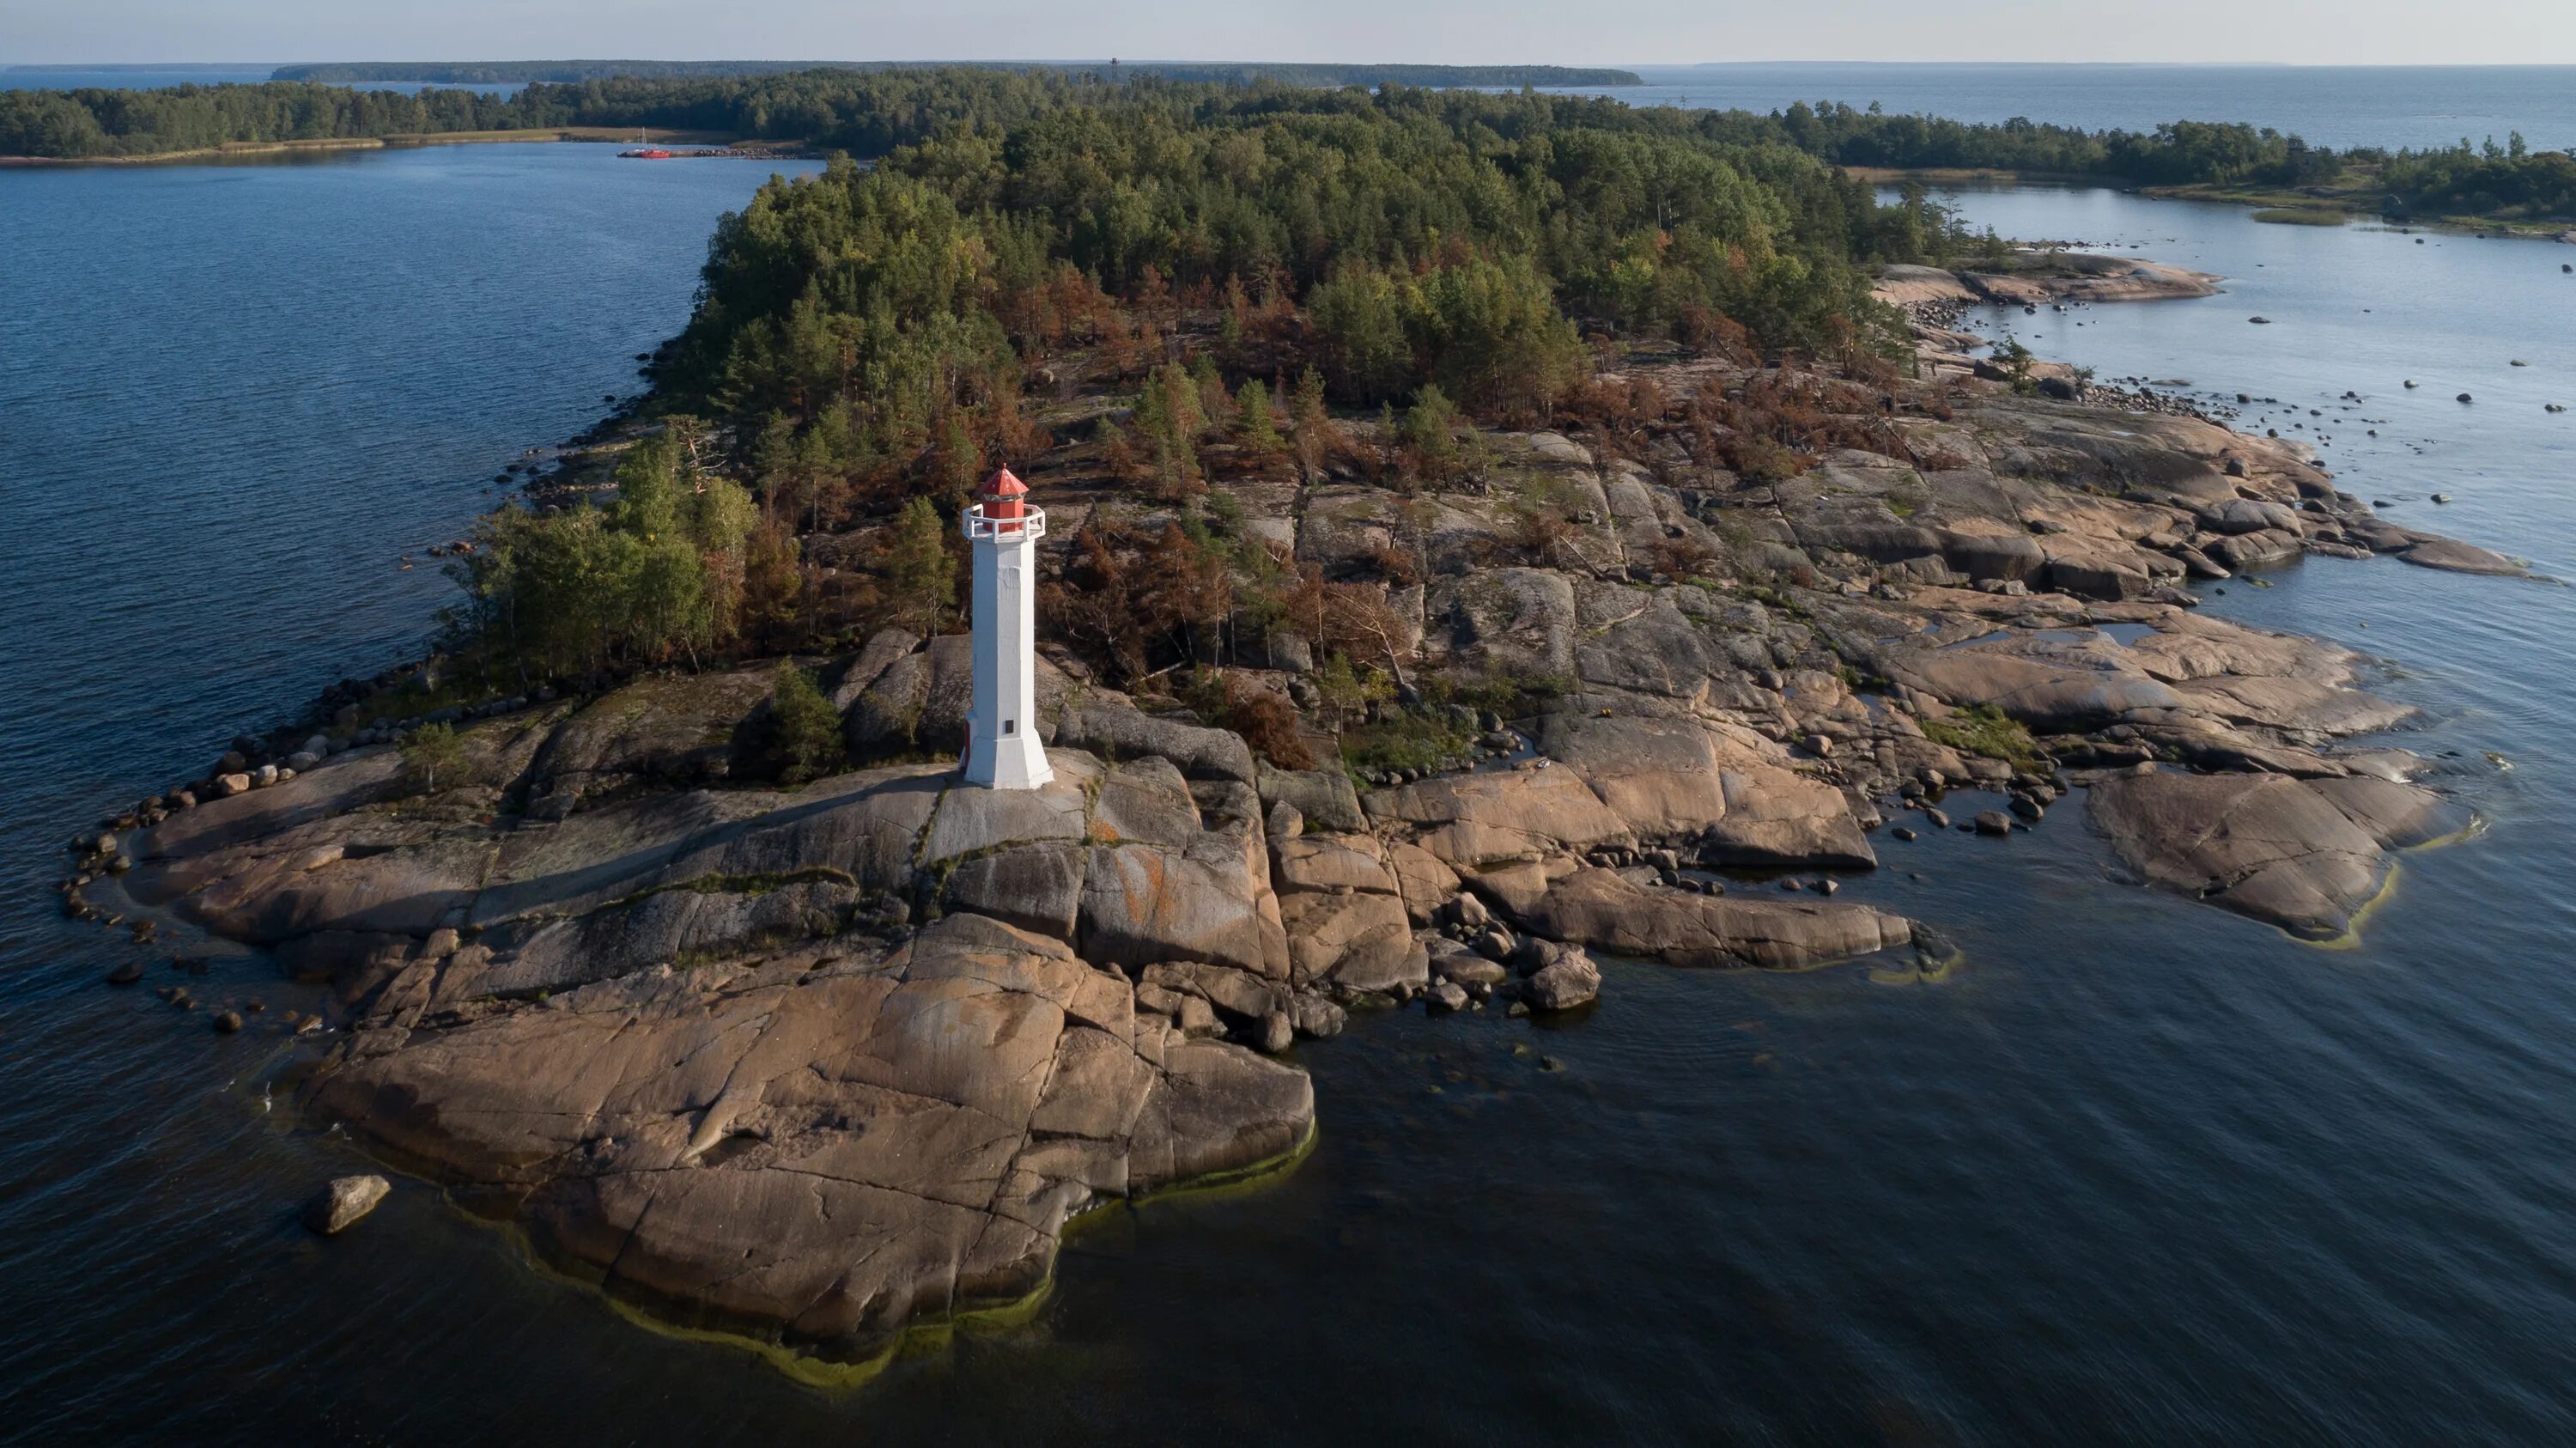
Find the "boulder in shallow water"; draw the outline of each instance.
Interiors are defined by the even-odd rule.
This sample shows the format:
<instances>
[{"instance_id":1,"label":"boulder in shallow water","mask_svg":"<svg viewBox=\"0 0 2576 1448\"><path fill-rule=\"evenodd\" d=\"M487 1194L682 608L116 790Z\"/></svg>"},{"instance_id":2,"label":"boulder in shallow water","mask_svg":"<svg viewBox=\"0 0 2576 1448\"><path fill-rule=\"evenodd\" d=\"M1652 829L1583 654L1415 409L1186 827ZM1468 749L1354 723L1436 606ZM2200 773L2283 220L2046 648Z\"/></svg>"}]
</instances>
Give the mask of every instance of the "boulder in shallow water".
<instances>
[{"instance_id":1,"label":"boulder in shallow water","mask_svg":"<svg viewBox=\"0 0 2576 1448\"><path fill-rule=\"evenodd\" d=\"M372 1213L390 1193L390 1183L382 1175L366 1174L336 1178L306 1204L303 1215L305 1223L314 1231L325 1236L337 1235Z\"/></svg>"},{"instance_id":2,"label":"boulder in shallow water","mask_svg":"<svg viewBox=\"0 0 2576 1448\"><path fill-rule=\"evenodd\" d=\"M2432 535L2416 535L2416 541L2397 555L2406 562L2439 570L2491 576L2518 577L2527 575L2525 568L2506 557L2476 546ZM2436 495L2438 501L2446 501L2446 495Z\"/></svg>"},{"instance_id":3,"label":"boulder in shallow water","mask_svg":"<svg viewBox=\"0 0 2576 1448\"><path fill-rule=\"evenodd\" d=\"M2419 786L2366 776L2305 780L2270 774L2195 775L2163 771L2111 777L2095 785L2088 803L2091 818L2125 863L2150 882L2314 940L2337 939L2381 888L2389 866L2385 852L2456 833L2471 819L2466 810Z\"/></svg>"},{"instance_id":4,"label":"boulder in shallow water","mask_svg":"<svg viewBox=\"0 0 2576 1448\"><path fill-rule=\"evenodd\" d=\"M1908 920L1861 904L1778 902L1638 888L1610 869L1578 870L1555 882L1525 913L1525 923L1539 934L1616 954L1661 960L1674 965L1734 967L1801 967L1862 955L1910 941L1913 928Z\"/></svg>"},{"instance_id":5,"label":"boulder in shallow water","mask_svg":"<svg viewBox=\"0 0 2576 1448\"><path fill-rule=\"evenodd\" d=\"M1598 997L1601 981L1600 971L1579 948L1563 947L1552 953L1554 957L1530 976L1521 987L1522 998L1536 1010L1563 1010L1590 1003Z\"/></svg>"}]
</instances>

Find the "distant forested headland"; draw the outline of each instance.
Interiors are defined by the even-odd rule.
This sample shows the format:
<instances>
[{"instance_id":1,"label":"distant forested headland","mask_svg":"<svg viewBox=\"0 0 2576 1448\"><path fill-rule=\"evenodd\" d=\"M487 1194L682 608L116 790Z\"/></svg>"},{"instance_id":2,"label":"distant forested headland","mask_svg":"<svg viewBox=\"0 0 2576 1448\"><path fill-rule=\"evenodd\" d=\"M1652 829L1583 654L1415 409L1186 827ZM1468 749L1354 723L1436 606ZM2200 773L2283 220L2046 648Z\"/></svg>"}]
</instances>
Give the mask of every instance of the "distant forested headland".
<instances>
[{"instance_id":1,"label":"distant forested headland","mask_svg":"<svg viewBox=\"0 0 2576 1448\"><path fill-rule=\"evenodd\" d=\"M955 67L1069 73L1116 69L1124 75L1149 74L1172 80L1243 84L1265 79L1296 86L1401 85L1434 87L1602 87L1642 85L1637 73L1613 68L1536 65L1463 66L1459 65L1188 62L896 62L556 60L541 61L321 63L277 67L271 79L325 83L408 82L447 85L568 83L617 78L701 78L764 75L815 70L928 70Z\"/></svg>"},{"instance_id":2,"label":"distant forested headland","mask_svg":"<svg viewBox=\"0 0 2576 1448\"><path fill-rule=\"evenodd\" d=\"M2537 221L2576 219L2576 151L2530 151L2521 136L2419 151L2354 148L2339 153L2278 132L2242 124L2178 121L2148 132L2092 131L2014 119L2000 124L1973 124L1829 104L1756 118L1733 112L1758 131L1775 127L1787 142L1840 165L1901 170L1983 169L2065 177L2108 179L2139 186L2189 188L2256 199L2327 196L2354 207L2428 216Z\"/></svg>"},{"instance_id":3,"label":"distant forested headland","mask_svg":"<svg viewBox=\"0 0 2576 1448\"><path fill-rule=\"evenodd\" d=\"M627 126L702 132L868 158L951 131L990 133L1065 109L1092 109L1142 95L1190 105L1288 104L1306 88L1365 83L1387 88L1511 86L1585 74L1539 67L1127 66L1108 68L889 65L531 81L508 97L449 88L397 94L294 80L147 90L24 90L0 92L0 157L99 159L179 154L226 146ZM2181 121L2143 132L2086 130L2021 120L1975 124L1831 104L1768 113L1673 110L1651 123L1727 145L1789 147L1833 165L1903 170L1984 169L2092 178L2140 186L2201 188L2251 199L2321 197L2355 209L2524 222L2576 218L2576 155L2526 149L2519 138L2427 151L2333 150L2241 123ZM438 67L305 67L301 70L444 70L459 82L500 83L547 66L620 66L624 61ZM1607 98L1569 99L1603 117L1630 109ZM666 63L672 69L749 63Z\"/></svg>"}]
</instances>

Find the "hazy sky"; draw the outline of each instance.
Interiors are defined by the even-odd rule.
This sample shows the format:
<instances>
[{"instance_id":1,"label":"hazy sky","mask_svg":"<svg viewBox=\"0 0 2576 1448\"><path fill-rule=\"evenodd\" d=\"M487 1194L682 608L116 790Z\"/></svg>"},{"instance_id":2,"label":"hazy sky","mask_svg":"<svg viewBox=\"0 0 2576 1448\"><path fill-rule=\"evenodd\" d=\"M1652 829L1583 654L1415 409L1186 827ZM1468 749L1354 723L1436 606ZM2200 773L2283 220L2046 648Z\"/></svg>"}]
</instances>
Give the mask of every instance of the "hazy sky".
<instances>
[{"instance_id":1,"label":"hazy sky","mask_svg":"<svg viewBox=\"0 0 2576 1448\"><path fill-rule=\"evenodd\" d=\"M2576 4L2568 0L2163 0L2135 6L2049 4L2034 0L1769 0L1756 4L1695 0L1094 0L1049 5L1022 0L757 0L733 6L694 0L0 0L0 64L27 63L628 57L769 59L1124 58L1660 64L1763 59L2261 61L2324 63L2576 63Z\"/></svg>"}]
</instances>

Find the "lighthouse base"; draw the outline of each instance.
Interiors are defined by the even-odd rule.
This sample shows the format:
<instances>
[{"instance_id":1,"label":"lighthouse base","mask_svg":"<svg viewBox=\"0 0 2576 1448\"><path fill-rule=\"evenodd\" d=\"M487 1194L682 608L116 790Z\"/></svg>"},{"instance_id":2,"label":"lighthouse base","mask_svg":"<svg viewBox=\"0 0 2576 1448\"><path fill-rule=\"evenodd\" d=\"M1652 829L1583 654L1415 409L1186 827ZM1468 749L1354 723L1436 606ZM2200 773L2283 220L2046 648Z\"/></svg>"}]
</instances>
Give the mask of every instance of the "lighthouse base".
<instances>
[{"instance_id":1,"label":"lighthouse base","mask_svg":"<svg viewBox=\"0 0 2576 1448\"><path fill-rule=\"evenodd\" d=\"M1034 735L984 737L970 726L970 740L964 762L964 778L969 785L997 789L1033 789L1051 782L1054 774L1041 743Z\"/></svg>"}]
</instances>

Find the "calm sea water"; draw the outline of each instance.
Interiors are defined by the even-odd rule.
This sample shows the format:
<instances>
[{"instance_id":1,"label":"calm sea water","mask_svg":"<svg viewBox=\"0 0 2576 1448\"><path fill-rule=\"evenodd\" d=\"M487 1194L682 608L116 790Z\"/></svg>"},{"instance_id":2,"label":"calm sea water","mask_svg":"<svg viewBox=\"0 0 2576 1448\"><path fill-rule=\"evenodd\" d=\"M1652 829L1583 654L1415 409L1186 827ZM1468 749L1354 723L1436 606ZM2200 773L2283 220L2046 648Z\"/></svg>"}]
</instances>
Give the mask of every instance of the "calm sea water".
<instances>
[{"instance_id":1,"label":"calm sea water","mask_svg":"<svg viewBox=\"0 0 2576 1448\"><path fill-rule=\"evenodd\" d=\"M1648 85L1572 93L1611 95L1626 102L1769 112L1799 102L1837 101L1863 108L1875 102L1888 111L1993 123L2016 117L2093 129L2147 130L2174 120L2243 121L2275 128L2327 146L2433 147L2506 136L2518 128L2535 148L2576 146L2576 66L2427 66L2417 67L2129 64L1785 62L1632 67Z\"/></svg>"},{"instance_id":2,"label":"calm sea water","mask_svg":"<svg viewBox=\"0 0 2576 1448\"><path fill-rule=\"evenodd\" d=\"M658 1335L524 1266L512 1242L409 1180L359 1232L323 1244L293 1223L299 1200L360 1157L262 1103L270 1047L97 982L123 948L52 916L50 845L115 801L199 768L229 735L414 642L443 585L392 556L461 529L500 463L582 426L650 342L679 324L706 224L758 178L723 164L629 168L590 148L528 146L379 154L324 167L0 175L0 477L0 770L11 781L0 876L0 1440L48 1442L1523 1441L1956 1443L2549 1442L2576 1438L2576 973L2570 970L2576 611L2568 589L2320 559L2211 599L2213 611L2341 638L2389 659L2378 685L2432 711L2411 736L2494 821L2480 840L2415 857L2359 950L2324 952L2224 914L2118 884L2075 809L2003 844L1948 834L1900 847L1852 893L1940 923L1971 955L1944 984L1891 984L1865 964L1776 977L1609 963L1602 1009L1557 1030L1483 1016L1379 1015L1298 1054L1319 1085L1321 1143L1285 1180L1118 1216L1077 1236L1038 1320L922 1353L852 1393L804 1389L745 1352ZM1994 318L2049 354L2322 408L2355 389L2382 436L2339 422L2333 456L2410 518L2576 573L2571 427L2539 404L2576 389L2564 247L2254 225L2243 213L2099 193L2019 192L1961 198L2004 231L2125 241L2230 275L2230 293L2202 302ZM197 993L302 1000L248 961L222 967Z\"/></svg>"}]
</instances>

